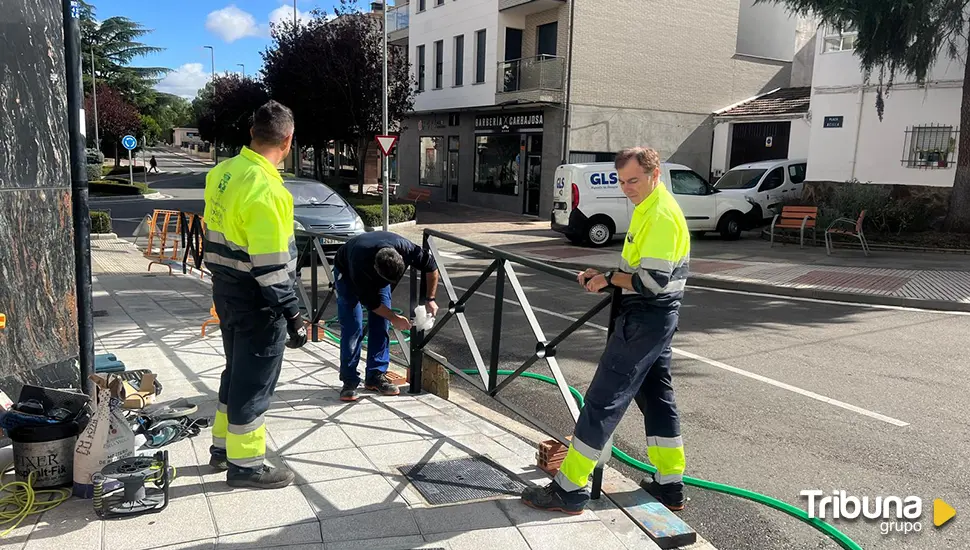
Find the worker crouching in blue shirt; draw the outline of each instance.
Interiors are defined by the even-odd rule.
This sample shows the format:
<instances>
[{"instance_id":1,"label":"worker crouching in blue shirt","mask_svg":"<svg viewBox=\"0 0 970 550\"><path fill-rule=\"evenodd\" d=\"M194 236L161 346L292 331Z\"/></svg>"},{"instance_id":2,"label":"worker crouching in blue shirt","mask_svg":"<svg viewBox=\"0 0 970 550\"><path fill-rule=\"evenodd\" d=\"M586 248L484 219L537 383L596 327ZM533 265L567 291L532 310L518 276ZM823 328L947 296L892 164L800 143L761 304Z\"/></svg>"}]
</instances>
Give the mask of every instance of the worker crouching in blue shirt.
<instances>
[{"instance_id":1,"label":"worker crouching in blue shirt","mask_svg":"<svg viewBox=\"0 0 970 550\"><path fill-rule=\"evenodd\" d=\"M579 283L591 292L619 288L622 294L613 331L585 396L585 405L581 412L567 453L553 482L546 486L525 489L522 500L531 507L580 515L591 498L586 486L597 464L609 458L611 436L629 405L634 401L644 415L648 458L657 469L653 479L645 488L670 510L681 510L684 506L683 479L685 456L671 376L671 341L676 328L688 272L690 237L685 217L677 202L660 180L660 160L655 150L644 148L632 148L619 152L615 162L622 190L635 206L622 252L619 270L603 273L590 269L578 274Z\"/></svg>"},{"instance_id":2,"label":"worker crouching in blue shirt","mask_svg":"<svg viewBox=\"0 0 970 550\"><path fill-rule=\"evenodd\" d=\"M397 395L400 389L388 380L386 373L389 362L389 347L388 322L400 331L411 329L410 319L393 312L391 294L409 267L416 267L427 274L426 300L424 304L429 315L433 317L438 309L434 299L439 280L437 266L431 252L396 234L382 231L363 233L348 241L337 250L333 272L337 297L338 319L341 331L340 376L343 385L340 395L341 401L356 401L361 380L358 368L364 335L363 324L363 309L367 311L368 318L366 335L368 352L364 382L364 389L386 395Z\"/></svg>"}]
</instances>

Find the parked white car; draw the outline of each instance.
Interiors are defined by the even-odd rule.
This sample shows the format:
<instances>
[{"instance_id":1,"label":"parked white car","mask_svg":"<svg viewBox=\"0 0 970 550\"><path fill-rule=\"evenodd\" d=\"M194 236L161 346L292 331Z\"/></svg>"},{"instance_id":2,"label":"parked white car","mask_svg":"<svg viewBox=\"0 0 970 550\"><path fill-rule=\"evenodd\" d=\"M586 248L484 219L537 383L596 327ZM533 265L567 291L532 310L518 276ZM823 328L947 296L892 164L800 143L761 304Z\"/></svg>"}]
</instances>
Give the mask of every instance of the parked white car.
<instances>
[{"instance_id":1,"label":"parked white car","mask_svg":"<svg viewBox=\"0 0 970 550\"><path fill-rule=\"evenodd\" d=\"M759 225L781 212L781 206L787 201L801 197L807 170L807 159L802 159L764 161L736 166L727 172L714 184L714 188L722 192L724 196L732 196L745 200L755 206L750 218L754 225Z\"/></svg>"},{"instance_id":2,"label":"parked white car","mask_svg":"<svg viewBox=\"0 0 970 550\"><path fill-rule=\"evenodd\" d=\"M556 169L551 225L553 230L563 233L573 243L587 243L597 247L609 244L616 234L624 235L628 230L634 206L621 190L617 171L612 163L563 164ZM709 182L687 166L670 163L661 163L661 180L672 193L685 215L690 230L694 235L716 230L726 239L737 239L741 234L745 217L753 208L744 198L719 193Z\"/></svg>"}]
</instances>

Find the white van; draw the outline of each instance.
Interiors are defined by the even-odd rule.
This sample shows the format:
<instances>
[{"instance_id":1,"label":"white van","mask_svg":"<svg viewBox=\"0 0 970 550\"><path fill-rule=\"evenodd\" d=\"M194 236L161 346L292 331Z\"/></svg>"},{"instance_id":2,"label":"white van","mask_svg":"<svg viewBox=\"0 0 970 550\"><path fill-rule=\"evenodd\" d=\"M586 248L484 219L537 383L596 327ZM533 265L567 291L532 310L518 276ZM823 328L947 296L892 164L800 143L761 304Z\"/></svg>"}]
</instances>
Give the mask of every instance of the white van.
<instances>
[{"instance_id":1,"label":"white van","mask_svg":"<svg viewBox=\"0 0 970 550\"><path fill-rule=\"evenodd\" d=\"M628 230L634 206L621 190L618 175L613 163L563 164L556 169L555 177L552 219L552 229L564 234L572 243L588 243L598 247L608 245L615 235L624 235ZM669 163L661 163L661 180L673 195L683 211L690 231L696 235L711 231L719 231L724 239L737 239L743 229L746 216L753 208L743 197L735 197L719 193L706 180L687 166Z\"/></svg>"},{"instance_id":2,"label":"white van","mask_svg":"<svg viewBox=\"0 0 970 550\"><path fill-rule=\"evenodd\" d=\"M751 215L753 221L759 225L781 212L781 207L786 201L801 198L807 169L807 159L791 159L764 161L740 165L732 168L718 179L714 186L719 191L723 192L724 196L733 196L747 201L754 205L754 210Z\"/></svg>"}]
</instances>

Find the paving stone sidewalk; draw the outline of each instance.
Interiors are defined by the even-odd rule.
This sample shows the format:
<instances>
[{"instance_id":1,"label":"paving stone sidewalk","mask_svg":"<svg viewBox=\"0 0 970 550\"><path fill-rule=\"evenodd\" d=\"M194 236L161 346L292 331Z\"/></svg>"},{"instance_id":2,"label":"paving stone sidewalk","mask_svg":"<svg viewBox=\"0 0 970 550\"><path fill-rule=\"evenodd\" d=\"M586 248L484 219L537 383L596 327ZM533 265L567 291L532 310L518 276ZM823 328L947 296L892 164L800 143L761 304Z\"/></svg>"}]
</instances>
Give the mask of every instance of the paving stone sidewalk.
<instances>
[{"instance_id":1,"label":"paving stone sidewalk","mask_svg":"<svg viewBox=\"0 0 970 550\"><path fill-rule=\"evenodd\" d=\"M486 455L526 483L543 484L549 477L535 466L536 441L546 438L458 395L447 401L432 395L385 397L370 395L353 405L339 402L338 348L323 341L285 352L284 367L267 418L268 462L295 470L297 484L280 490L230 489L223 475L208 468L209 429L197 437L166 446L178 471L168 508L157 514L107 521L97 520L89 500L73 499L41 515L32 516L0 542L1 549L92 548L109 550L246 548L335 549L467 549L658 548L618 507L604 497L581 516L569 517L536 511L523 505L515 496L443 506L431 506L395 467L414 463ZM207 283L154 266L147 272L148 261L128 242L96 240L92 256L95 277L96 353L113 352L129 369L150 368L163 384L160 402L187 396L200 405L200 414L214 415L224 356L217 326L203 339L199 327L208 317L211 293ZM609 469L607 481L637 491L637 485ZM690 548L712 548L703 541Z\"/></svg>"}]
</instances>

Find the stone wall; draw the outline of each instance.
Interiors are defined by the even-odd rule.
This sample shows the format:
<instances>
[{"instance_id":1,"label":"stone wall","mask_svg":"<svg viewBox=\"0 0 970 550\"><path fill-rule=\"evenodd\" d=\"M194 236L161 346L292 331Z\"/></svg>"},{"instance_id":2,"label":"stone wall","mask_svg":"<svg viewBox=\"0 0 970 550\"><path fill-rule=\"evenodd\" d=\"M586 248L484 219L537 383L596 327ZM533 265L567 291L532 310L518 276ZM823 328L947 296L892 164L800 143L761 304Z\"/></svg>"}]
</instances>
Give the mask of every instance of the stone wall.
<instances>
[{"instance_id":1,"label":"stone wall","mask_svg":"<svg viewBox=\"0 0 970 550\"><path fill-rule=\"evenodd\" d=\"M78 384L76 362L78 354L70 167L62 15L61 3L55 0L0 0L0 33L3 37L0 53L0 177L0 313L6 314L7 326L0 331L0 388L15 400L23 383L58 385Z\"/></svg>"}]
</instances>

